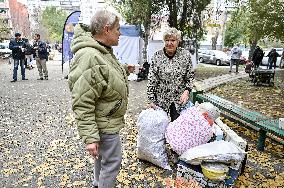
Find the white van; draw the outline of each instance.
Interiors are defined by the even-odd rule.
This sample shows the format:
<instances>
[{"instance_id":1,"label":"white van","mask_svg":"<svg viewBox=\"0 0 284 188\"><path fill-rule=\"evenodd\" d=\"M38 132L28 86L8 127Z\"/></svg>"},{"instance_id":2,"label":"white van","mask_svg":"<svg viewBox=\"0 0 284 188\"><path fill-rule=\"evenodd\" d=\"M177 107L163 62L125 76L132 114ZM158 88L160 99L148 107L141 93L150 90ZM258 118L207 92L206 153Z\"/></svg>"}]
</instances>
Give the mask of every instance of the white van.
<instances>
[{"instance_id":1,"label":"white van","mask_svg":"<svg viewBox=\"0 0 284 188\"><path fill-rule=\"evenodd\" d=\"M282 53L283 53L283 48L273 48L277 50L275 51L281 56L277 57L277 59L276 66L279 67ZM268 61L268 57L267 56L270 50L265 50L264 53L265 53L262 61L262 65L266 65L267 67Z\"/></svg>"},{"instance_id":2,"label":"white van","mask_svg":"<svg viewBox=\"0 0 284 188\"><path fill-rule=\"evenodd\" d=\"M0 55L8 54L12 54L12 52L9 48L9 43L0 43Z\"/></svg>"}]
</instances>

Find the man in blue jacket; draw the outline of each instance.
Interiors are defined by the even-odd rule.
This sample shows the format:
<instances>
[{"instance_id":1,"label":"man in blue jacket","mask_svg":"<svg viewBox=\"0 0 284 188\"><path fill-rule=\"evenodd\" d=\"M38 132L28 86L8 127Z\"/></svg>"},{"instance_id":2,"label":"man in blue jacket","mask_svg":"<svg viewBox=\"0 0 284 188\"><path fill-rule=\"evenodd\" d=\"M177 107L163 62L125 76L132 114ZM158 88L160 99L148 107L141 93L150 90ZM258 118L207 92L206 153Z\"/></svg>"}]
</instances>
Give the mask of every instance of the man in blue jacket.
<instances>
[{"instance_id":1,"label":"man in blue jacket","mask_svg":"<svg viewBox=\"0 0 284 188\"><path fill-rule=\"evenodd\" d=\"M10 82L16 82L17 80L17 71L20 63L21 69L22 80L29 80L25 78L25 64L24 66L25 55L24 50L25 52L25 42L22 40L21 35L20 33L15 33L15 39L11 39L10 43L9 44L9 49L13 50L12 51L12 56L14 60L13 78L14 79Z\"/></svg>"}]
</instances>

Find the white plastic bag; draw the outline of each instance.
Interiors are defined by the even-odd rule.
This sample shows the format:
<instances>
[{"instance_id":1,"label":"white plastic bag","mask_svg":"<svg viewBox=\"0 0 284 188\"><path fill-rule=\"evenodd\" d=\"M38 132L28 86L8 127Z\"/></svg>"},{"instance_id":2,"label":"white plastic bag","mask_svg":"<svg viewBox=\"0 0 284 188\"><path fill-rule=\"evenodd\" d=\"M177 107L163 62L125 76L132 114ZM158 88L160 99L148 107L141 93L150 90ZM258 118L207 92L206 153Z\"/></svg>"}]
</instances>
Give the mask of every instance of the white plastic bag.
<instances>
[{"instance_id":1,"label":"white plastic bag","mask_svg":"<svg viewBox=\"0 0 284 188\"><path fill-rule=\"evenodd\" d=\"M138 158L144 160L148 161L152 163L165 169L172 170L168 163L168 159L165 147L165 134L166 128L169 124L169 120L166 112L160 109L155 110L151 108L150 109L144 110L140 113L137 123L138 127L138 136L137 140L138 154Z\"/></svg>"},{"instance_id":2,"label":"white plastic bag","mask_svg":"<svg viewBox=\"0 0 284 188\"><path fill-rule=\"evenodd\" d=\"M225 141L221 140L222 141L216 141L197 146L189 149L180 156L179 159L184 161L193 165L199 165L203 162L218 162L231 163L231 165L233 165L240 162L244 159L246 152L237 146L230 142Z\"/></svg>"},{"instance_id":3,"label":"white plastic bag","mask_svg":"<svg viewBox=\"0 0 284 188\"><path fill-rule=\"evenodd\" d=\"M128 81L133 81L137 80L138 76L136 74L132 73L130 73L130 75L128 77Z\"/></svg>"}]
</instances>

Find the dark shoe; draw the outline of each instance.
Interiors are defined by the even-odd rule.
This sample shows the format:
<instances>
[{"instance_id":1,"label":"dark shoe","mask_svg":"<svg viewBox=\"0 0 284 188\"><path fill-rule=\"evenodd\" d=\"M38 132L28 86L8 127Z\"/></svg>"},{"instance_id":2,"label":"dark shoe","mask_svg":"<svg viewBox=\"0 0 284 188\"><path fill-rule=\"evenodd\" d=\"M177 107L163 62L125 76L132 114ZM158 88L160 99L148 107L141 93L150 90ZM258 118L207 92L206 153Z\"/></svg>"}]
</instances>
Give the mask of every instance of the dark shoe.
<instances>
[{"instance_id":1,"label":"dark shoe","mask_svg":"<svg viewBox=\"0 0 284 188\"><path fill-rule=\"evenodd\" d=\"M13 80L10 82L16 82L18 80Z\"/></svg>"},{"instance_id":2,"label":"dark shoe","mask_svg":"<svg viewBox=\"0 0 284 188\"><path fill-rule=\"evenodd\" d=\"M45 77L45 80L48 80L48 77Z\"/></svg>"},{"instance_id":3,"label":"dark shoe","mask_svg":"<svg viewBox=\"0 0 284 188\"><path fill-rule=\"evenodd\" d=\"M39 80L43 80L43 78L38 78L40 79L36 79Z\"/></svg>"},{"instance_id":4,"label":"dark shoe","mask_svg":"<svg viewBox=\"0 0 284 188\"><path fill-rule=\"evenodd\" d=\"M25 79L21 79L24 80L29 80L27 78L23 78Z\"/></svg>"},{"instance_id":5,"label":"dark shoe","mask_svg":"<svg viewBox=\"0 0 284 188\"><path fill-rule=\"evenodd\" d=\"M94 186L93 188L98 188L98 186Z\"/></svg>"},{"instance_id":6,"label":"dark shoe","mask_svg":"<svg viewBox=\"0 0 284 188\"><path fill-rule=\"evenodd\" d=\"M143 80L142 78L139 78L135 81L139 82Z\"/></svg>"}]
</instances>

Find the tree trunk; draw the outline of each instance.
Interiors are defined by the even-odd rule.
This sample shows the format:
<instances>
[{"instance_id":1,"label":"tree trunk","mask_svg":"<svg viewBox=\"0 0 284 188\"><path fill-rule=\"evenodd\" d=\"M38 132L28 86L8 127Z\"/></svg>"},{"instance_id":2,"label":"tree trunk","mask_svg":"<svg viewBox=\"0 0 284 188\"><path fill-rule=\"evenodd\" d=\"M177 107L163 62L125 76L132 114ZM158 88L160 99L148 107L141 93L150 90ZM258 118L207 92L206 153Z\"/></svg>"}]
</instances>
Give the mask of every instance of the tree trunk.
<instances>
[{"instance_id":1,"label":"tree trunk","mask_svg":"<svg viewBox=\"0 0 284 188\"><path fill-rule=\"evenodd\" d=\"M144 62L142 62L143 63L145 62L148 61L147 58L147 48L149 40L151 23L151 15L152 15L150 11L149 11L147 15L147 19L144 24L145 31L144 40L144 47L142 52L143 60ZM151 4L151 2L148 3Z\"/></svg>"},{"instance_id":2,"label":"tree trunk","mask_svg":"<svg viewBox=\"0 0 284 188\"><path fill-rule=\"evenodd\" d=\"M150 27L145 28L147 27L145 27L144 43L144 46L142 52L143 60L142 65L143 63L148 61L147 58L147 48L149 40L150 31Z\"/></svg>"},{"instance_id":3,"label":"tree trunk","mask_svg":"<svg viewBox=\"0 0 284 188\"><path fill-rule=\"evenodd\" d=\"M170 14L169 15L169 26L172 27L178 28L177 17L177 10L176 1L174 0L166 0L167 5L169 9Z\"/></svg>"},{"instance_id":4,"label":"tree trunk","mask_svg":"<svg viewBox=\"0 0 284 188\"><path fill-rule=\"evenodd\" d=\"M183 9L181 16L180 24L179 25L179 29L182 31L184 31L185 24L187 19L188 2L188 0L184 0Z\"/></svg>"},{"instance_id":5,"label":"tree trunk","mask_svg":"<svg viewBox=\"0 0 284 188\"><path fill-rule=\"evenodd\" d=\"M212 50L216 50L217 48L217 42L219 34L219 28L217 28L214 36L213 36L211 40L212 40Z\"/></svg>"},{"instance_id":6,"label":"tree trunk","mask_svg":"<svg viewBox=\"0 0 284 188\"><path fill-rule=\"evenodd\" d=\"M257 40L253 39L255 40L250 41L250 45L249 58L250 62L252 60L252 56L257 44Z\"/></svg>"},{"instance_id":7,"label":"tree trunk","mask_svg":"<svg viewBox=\"0 0 284 188\"><path fill-rule=\"evenodd\" d=\"M228 14L227 8L226 10L225 8L223 21L222 28L222 51L225 47L224 43L225 41L225 37L226 29L226 25Z\"/></svg>"}]
</instances>

